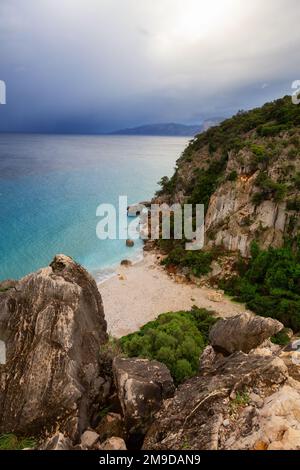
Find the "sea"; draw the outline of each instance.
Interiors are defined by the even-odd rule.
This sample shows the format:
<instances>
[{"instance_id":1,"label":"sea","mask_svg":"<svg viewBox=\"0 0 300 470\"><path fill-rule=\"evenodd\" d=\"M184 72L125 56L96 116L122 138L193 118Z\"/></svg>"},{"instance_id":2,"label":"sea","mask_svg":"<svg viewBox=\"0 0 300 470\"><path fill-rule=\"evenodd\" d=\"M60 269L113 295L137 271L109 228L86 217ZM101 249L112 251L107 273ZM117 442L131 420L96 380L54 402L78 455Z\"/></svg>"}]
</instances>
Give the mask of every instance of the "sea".
<instances>
[{"instance_id":1,"label":"sea","mask_svg":"<svg viewBox=\"0 0 300 470\"><path fill-rule=\"evenodd\" d=\"M31 272L48 265L56 254L62 253L72 257L86 268L95 278L97 282L101 282L114 274L122 259L129 259L135 262L142 257L142 240L137 240L133 248L126 247L125 240L101 240L97 237L96 228L100 218L96 215L97 207L101 204L112 204L118 209L119 196L127 196L129 204L151 199L158 188L158 182L162 176L171 176L177 160L188 143L189 137L52 135L28 134L0 134L0 281L9 278L18 279Z\"/></svg>"}]
</instances>

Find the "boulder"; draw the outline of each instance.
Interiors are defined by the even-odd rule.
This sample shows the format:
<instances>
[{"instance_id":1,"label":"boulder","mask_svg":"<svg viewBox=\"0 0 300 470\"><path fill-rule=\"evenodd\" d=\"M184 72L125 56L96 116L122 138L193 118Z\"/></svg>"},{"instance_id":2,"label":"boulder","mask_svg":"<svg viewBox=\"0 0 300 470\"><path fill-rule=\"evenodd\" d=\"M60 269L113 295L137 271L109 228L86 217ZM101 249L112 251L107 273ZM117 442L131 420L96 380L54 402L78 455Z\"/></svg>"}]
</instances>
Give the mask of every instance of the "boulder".
<instances>
[{"instance_id":1,"label":"boulder","mask_svg":"<svg viewBox=\"0 0 300 470\"><path fill-rule=\"evenodd\" d=\"M121 266L129 267L132 266L132 261L125 259L123 260L122 260L120 264L121 264Z\"/></svg>"},{"instance_id":2,"label":"boulder","mask_svg":"<svg viewBox=\"0 0 300 470\"><path fill-rule=\"evenodd\" d=\"M90 430L86 430L82 435L80 441L82 447L85 448L90 449L94 448L96 444L99 440L99 435L94 431Z\"/></svg>"},{"instance_id":3,"label":"boulder","mask_svg":"<svg viewBox=\"0 0 300 470\"><path fill-rule=\"evenodd\" d=\"M210 332L209 339L212 346L218 351L229 354L238 351L242 351L247 353L261 345L265 340L283 329L283 325L278 321L271 318L266 318L255 315L251 313L245 312L245 313L226 319L219 320L213 327Z\"/></svg>"},{"instance_id":4,"label":"boulder","mask_svg":"<svg viewBox=\"0 0 300 470\"><path fill-rule=\"evenodd\" d=\"M130 239L127 239L126 242L126 246L129 247L133 247L134 245L134 241Z\"/></svg>"},{"instance_id":5,"label":"boulder","mask_svg":"<svg viewBox=\"0 0 300 470\"><path fill-rule=\"evenodd\" d=\"M112 437L108 439L104 442L104 443L100 445L99 449L101 450L110 451L120 451L127 450L127 448L125 442L122 438L116 437Z\"/></svg>"},{"instance_id":6,"label":"boulder","mask_svg":"<svg viewBox=\"0 0 300 470\"><path fill-rule=\"evenodd\" d=\"M59 428L62 433L72 438L78 437L89 425L91 405L96 401L101 401L100 385L103 381L99 361L100 347L108 340L101 297L94 279L80 266L71 259L63 255L57 255L49 266L19 280L14 288L0 295L0 338L6 345L6 364L0 366L0 433L13 432L28 435L34 435L44 429L48 431Z\"/></svg>"},{"instance_id":7,"label":"boulder","mask_svg":"<svg viewBox=\"0 0 300 470\"><path fill-rule=\"evenodd\" d=\"M123 412L126 430L129 435L144 435L153 421L155 413L160 409L164 399L173 396L175 390L173 381L169 371L165 365L155 361L150 361L146 359L116 357L113 363L113 370L115 382Z\"/></svg>"},{"instance_id":8,"label":"boulder","mask_svg":"<svg viewBox=\"0 0 300 470\"><path fill-rule=\"evenodd\" d=\"M96 429L99 436L101 442L111 437L115 436L123 438L124 436L124 427L122 418L120 414L112 412L103 417Z\"/></svg>"}]
</instances>

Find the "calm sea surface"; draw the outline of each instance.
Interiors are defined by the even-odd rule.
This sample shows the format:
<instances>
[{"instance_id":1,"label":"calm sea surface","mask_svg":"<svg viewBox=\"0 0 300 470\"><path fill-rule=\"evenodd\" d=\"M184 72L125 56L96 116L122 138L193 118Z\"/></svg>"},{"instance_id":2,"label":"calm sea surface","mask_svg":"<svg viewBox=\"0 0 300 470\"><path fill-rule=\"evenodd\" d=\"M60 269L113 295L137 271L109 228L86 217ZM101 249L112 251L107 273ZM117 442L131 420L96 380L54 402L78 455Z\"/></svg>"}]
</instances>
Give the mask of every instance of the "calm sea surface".
<instances>
[{"instance_id":1,"label":"calm sea surface","mask_svg":"<svg viewBox=\"0 0 300 470\"><path fill-rule=\"evenodd\" d=\"M133 248L126 248L124 240L99 240L96 235L96 226L100 219L96 215L97 206L102 203L117 204L119 195L127 195L129 203L150 199L158 187L157 182L164 175L171 175L176 161L188 142L188 138L177 137L75 136L0 134L0 280L8 278L19 278L26 274L49 264L55 254L62 253L67 254L83 265L99 280L111 275L115 266L124 258L135 259L141 255L142 242L138 241Z\"/></svg>"}]
</instances>

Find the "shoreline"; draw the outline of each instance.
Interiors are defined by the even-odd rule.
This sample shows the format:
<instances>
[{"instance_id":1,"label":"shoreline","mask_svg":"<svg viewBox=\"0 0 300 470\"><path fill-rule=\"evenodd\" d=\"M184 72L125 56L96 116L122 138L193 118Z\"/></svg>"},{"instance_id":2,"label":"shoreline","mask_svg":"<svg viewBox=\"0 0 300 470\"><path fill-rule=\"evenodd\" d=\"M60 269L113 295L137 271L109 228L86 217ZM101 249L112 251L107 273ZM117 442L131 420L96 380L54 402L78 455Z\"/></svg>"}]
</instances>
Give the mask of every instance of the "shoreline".
<instances>
[{"instance_id":1,"label":"shoreline","mask_svg":"<svg viewBox=\"0 0 300 470\"><path fill-rule=\"evenodd\" d=\"M156 318L163 313L171 311L189 310L195 305L200 308L204 308L215 311L218 316L227 317L247 311L245 305L234 302L221 292L215 289L204 287L199 287L191 283L176 282L159 263L159 254L152 252L144 252L143 259L127 267L119 265L114 276L97 283L102 298L109 334L115 337L121 337L134 332L150 321Z\"/></svg>"}]
</instances>

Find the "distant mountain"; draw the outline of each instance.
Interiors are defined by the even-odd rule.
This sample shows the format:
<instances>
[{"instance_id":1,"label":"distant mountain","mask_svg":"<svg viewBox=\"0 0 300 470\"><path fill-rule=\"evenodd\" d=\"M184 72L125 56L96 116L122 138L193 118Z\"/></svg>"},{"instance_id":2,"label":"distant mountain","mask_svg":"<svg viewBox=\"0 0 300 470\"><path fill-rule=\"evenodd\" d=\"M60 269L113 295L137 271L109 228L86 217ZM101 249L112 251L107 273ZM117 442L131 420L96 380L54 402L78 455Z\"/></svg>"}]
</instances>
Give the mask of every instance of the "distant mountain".
<instances>
[{"instance_id":1,"label":"distant mountain","mask_svg":"<svg viewBox=\"0 0 300 470\"><path fill-rule=\"evenodd\" d=\"M216 125L220 123L222 119L216 118L217 119L213 119L205 121L200 125L187 125L175 123L166 123L143 125L138 127L132 128L128 128L115 131L110 133L110 135L127 135L160 136L194 136L214 125Z\"/></svg>"}]
</instances>

